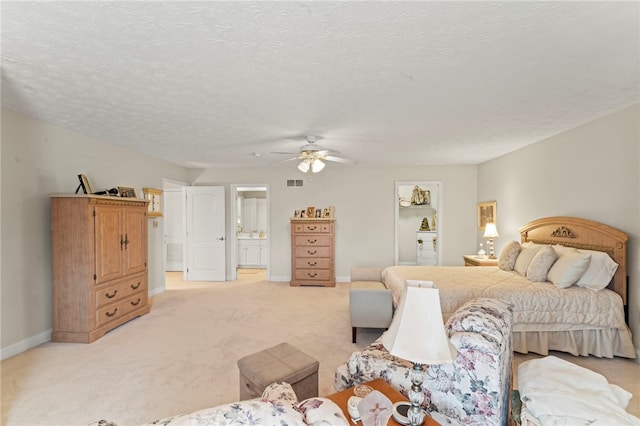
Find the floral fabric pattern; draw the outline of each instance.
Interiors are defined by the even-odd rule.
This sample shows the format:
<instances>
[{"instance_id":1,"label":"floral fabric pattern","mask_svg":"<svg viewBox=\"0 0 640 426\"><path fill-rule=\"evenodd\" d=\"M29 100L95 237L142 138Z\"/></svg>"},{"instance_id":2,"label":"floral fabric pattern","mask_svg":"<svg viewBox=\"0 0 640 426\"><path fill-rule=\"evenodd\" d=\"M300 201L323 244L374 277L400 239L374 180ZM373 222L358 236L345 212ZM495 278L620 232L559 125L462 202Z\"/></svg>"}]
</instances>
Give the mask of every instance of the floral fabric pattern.
<instances>
[{"instance_id":1,"label":"floral fabric pattern","mask_svg":"<svg viewBox=\"0 0 640 426\"><path fill-rule=\"evenodd\" d=\"M425 396L424 407L468 425L504 425L507 421L511 382L512 352L512 305L497 299L477 298L463 305L447 322L446 329L452 343L458 350L454 364L428 365L423 384L423 392ZM411 387L410 374L412 363L392 356L384 347L380 338L363 351L353 353L345 363L337 368L334 387L339 391L358 384L379 378L384 380L407 397Z\"/></svg>"},{"instance_id":2,"label":"floral fabric pattern","mask_svg":"<svg viewBox=\"0 0 640 426\"><path fill-rule=\"evenodd\" d=\"M192 413L165 418L147 424L150 425L176 426L183 425L195 425L238 426L242 425L263 426L290 426L307 425L318 426L327 425L346 426L348 423L339 407L329 399L316 397L299 402L293 388L286 382L277 382L268 386L263 393L261 398L235 402L201 410Z\"/></svg>"}]
</instances>

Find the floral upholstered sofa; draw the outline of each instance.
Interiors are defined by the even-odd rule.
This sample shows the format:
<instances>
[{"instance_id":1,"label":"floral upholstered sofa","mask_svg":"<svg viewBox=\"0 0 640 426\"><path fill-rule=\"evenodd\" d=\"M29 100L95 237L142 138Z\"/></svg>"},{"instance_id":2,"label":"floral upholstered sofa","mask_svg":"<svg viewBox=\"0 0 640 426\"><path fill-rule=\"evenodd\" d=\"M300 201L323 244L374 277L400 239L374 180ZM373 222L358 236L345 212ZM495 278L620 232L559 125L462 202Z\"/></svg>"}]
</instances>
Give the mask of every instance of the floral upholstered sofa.
<instances>
[{"instance_id":1,"label":"floral upholstered sofa","mask_svg":"<svg viewBox=\"0 0 640 426\"><path fill-rule=\"evenodd\" d=\"M264 391L261 398L239 401L197 411L165 418L148 423L144 426L157 425L170 426L203 424L220 426L229 425L293 426L302 425L333 425L340 426L349 424L338 406L328 398L315 397L299 402L293 388L286 382L277 382L268 386Z\"/></svg>"},{"instance_id":2,"label":"floral upholstered sofa","mask_svg":"<svg viewBox=\"0 0 640 426\"><path fill-rule=\"evenodd\" d=\"M477 298L466 303L453 314L444 326L457 352L454 364L431 365L427 369L423 386L426 408L461 424L476 425L507 425L511 390L512 354L512 305L497 299ZM389 354L379 339L362 351L353 353L346 362L338 367L335 377L335 389L339 391L380 377L407 397L411 387L410 374L412 363Z\"/></svg>"}]
</instances>

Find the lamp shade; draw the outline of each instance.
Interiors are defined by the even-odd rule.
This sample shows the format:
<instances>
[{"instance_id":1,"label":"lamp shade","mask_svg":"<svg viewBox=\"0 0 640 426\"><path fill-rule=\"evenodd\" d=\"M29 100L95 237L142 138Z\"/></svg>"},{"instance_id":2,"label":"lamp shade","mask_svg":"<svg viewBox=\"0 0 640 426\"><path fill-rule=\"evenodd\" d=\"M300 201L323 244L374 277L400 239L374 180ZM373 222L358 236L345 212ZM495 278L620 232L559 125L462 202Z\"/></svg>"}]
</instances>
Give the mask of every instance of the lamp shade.
<instances>
[{"instance_id":1,"label":"lamp shade","mask_svg":"<svg viewBox=\"0 0 640 426\"><path fill-rule=\"evenodd\" d=\"M301 172L305 173L309 171L310 167L309 161L306 159L304 159L298 164L298 168Z\"/></svg>"},{"instance_id":2,"label":"lamp shade","mask_svg":"<svg viewBox=\"0 0 640 426\"><path fill-rule=\"evenodd\" d=\"M324 161L323 163L320 159L316 159L312 161L311 165L311 169L313 173L317 173L321 171L325 166Z\"/></svg>"},{"instance_id":3,"label":"lamp shade","mask_svg":"<svg viewBox=\"0 0 640 426\"><path fill-rule=\"evenodd\" d=\"M444 327L439 296L439 291L435 283L428 281L407 280L405 289L389 329L382 338L382 343L389 353L400 358L419 364L433 364L452 363L456 355L456 350L449 340Z\"/></svg>"},{"instance_id":4,"label":"lamp shade","mask_svg":"<svg viewBox=\"0 0 640 426\"><path fill-rule=\"evenodd\" d=\"M485 232L483 236L485 238L498 238L499 236L495 223L494 223L488 222L490 223L486 223L485 230Z\"/></svg>"}]
</instances>

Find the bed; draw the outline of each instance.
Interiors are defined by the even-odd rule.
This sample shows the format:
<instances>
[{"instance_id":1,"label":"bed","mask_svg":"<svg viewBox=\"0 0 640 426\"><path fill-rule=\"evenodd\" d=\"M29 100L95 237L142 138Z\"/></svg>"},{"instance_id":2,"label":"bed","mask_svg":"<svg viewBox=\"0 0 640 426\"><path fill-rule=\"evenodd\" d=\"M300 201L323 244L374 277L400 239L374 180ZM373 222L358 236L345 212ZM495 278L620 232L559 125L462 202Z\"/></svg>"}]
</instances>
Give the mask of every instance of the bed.
<instances>
[{"instance_id":1,"label":"bed","mask_svg":"<svg viewBox=\"0 0 640 426\"><path fill-rule=\"evenodd\" d=\"M494 267L437 266L392 266L385 269L382 275L384 283L392 291L394 306L398 302L408 280L434 281L440 289L441 304L445 321L464 303L476 297L492 297L508 301L514 305L513 344L514 350L521 353L533 352L546 356L550 350L567 352L577 356L619 357L636 358L636 353L632 341L631 333L625 321L625 308L627 301L626 234L609 226L593 221L570 217L550 217L532 221L519 229L522 247L539 245L585 252L596 252L600 256L604 253L618 265L607 287L598 291L573 285L566 288L560 288L548 281L535 282L517 272Z\"/></svg>"}]
</instances>

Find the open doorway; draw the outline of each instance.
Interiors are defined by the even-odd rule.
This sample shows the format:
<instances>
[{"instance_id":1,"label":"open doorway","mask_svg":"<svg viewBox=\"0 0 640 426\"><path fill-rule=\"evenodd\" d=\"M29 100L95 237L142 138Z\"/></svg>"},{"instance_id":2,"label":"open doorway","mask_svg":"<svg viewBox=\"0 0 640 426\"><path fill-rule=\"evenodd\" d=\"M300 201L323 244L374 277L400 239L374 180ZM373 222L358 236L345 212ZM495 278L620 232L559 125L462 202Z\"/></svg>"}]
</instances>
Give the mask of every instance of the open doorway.
<instances>
[{"instance_id":1,"label":"open doorway","mask_svg":"<svg viewBox=\"0 0 640 426\"><path fill-rule=\"evenodd\" d=\"M231 230L231 280L243 278L247 275L258 274L268 280L269 260L269 186L265 184L231 184L230 189L230 218L233 223Z\"/></svg>"}]
</instances>

